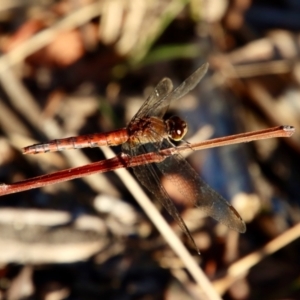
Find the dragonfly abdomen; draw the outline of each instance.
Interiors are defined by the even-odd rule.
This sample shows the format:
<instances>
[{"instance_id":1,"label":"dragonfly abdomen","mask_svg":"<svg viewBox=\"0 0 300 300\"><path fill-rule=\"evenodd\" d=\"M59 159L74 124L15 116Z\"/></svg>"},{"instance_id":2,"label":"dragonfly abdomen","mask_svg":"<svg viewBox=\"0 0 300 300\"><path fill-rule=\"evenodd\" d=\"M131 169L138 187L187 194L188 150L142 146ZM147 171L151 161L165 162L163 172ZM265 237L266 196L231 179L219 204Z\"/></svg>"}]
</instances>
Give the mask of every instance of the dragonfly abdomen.
<instances>
[{"instance_id":1,"label":"dragonfly abdomen","mask_svg":"<svg viewBox=\"0 0 300 300\"><path fill-rule=\"evenodd\" d=\"M23 154L34 154L50 152L62 151L72 149L78 149L90 147L90 148L104 146L114 146L119 145L125 143L128 139L128 134L126 128L117 130L106 133L99 133L66 138L53 140L46 143L42 143L36 144L23 148Z\"/></svg>"}]
</instances>

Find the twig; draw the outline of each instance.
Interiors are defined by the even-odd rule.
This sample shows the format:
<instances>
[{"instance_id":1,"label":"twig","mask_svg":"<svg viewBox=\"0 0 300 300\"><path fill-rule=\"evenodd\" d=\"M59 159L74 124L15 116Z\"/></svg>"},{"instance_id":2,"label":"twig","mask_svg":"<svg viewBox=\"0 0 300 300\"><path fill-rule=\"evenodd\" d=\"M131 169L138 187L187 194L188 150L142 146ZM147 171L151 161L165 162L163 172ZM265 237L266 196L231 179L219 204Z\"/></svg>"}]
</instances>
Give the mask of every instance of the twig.
<instances>
[{"instance_id":1,"label":"twig","mask_svg":"<svg viewBox=\"0 0 300 300\"><path fill-rule=\"evenodd\" d=\"M223 278L219 280L214 281L214 285L221 295L236 281L240 278L244 276L250 269L261 261L266 257L272 254L295 240L300 237L300 223L281 234L270 242L260 249L246 256L238 261L234 263L229 267L227 271L227 275Z\"/></svg>"},{"instance_id":2,"label":"twig","mask_svg":"<svg viewBox=\"0 0 300 300\"><path fill-rule=\"evenodd\" d=\"M127 188L131 193L142 208L145 213L153 223L173 250L183 262L185 266L199 286L201 290L206 295L206 299L221 299L212 286L210 282L206 276L178 237L170 227L170 226L160 214L157 209L149 198L141 188L140 186L127 170L123 169L118 169L116 173L124 183ZM110 148L106 148L103 152L107 156L111 157L113 153Z\"/></svg>"}]
</instances>

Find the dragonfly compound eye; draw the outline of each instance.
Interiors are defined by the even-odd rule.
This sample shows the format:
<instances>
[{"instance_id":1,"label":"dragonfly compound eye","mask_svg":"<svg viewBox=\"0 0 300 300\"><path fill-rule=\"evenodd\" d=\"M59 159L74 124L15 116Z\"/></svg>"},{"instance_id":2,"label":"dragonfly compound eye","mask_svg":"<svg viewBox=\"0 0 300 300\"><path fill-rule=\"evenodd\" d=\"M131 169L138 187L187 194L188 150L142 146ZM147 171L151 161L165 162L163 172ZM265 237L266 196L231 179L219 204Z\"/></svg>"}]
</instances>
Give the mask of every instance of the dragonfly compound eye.
<instances>
[{"instance_id":1,"label":"dragonfly compound eye","mask_svg":"<svg viewBox=\"0 0 300 300\"><path fill-rule=\"evenodd\" d=\"M177 116L173 116L167 120L166 121L167 129L169 138L175 141L180 141L184 137L187 132L188 128L187 123L179 117Z\"/></svg>"}]
</instances>

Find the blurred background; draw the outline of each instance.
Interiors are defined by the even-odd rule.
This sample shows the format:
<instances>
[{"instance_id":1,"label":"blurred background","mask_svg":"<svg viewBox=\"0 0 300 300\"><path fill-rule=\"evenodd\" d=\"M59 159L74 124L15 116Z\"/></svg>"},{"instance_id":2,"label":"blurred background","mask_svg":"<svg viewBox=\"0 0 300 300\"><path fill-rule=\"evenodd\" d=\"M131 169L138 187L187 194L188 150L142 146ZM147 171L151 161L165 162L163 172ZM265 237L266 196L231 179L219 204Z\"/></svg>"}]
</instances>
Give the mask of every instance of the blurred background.
<instances>
[{"instance_id":1,"label":"blurred background","mask_svg":"<svg viewBox=\"0 0 300 300\"><path fill-rule=\"evenodd\" d=\"M186 158L203 179L235 207L247 224L247 233L238 234L209 218L205 218L200 211L181 202L176 191L171 188L170 193L188 226L201 252L199 256L166 212L162 212L217 290L226 299L300 299L299 221L300 177L299 167L300 153L299 125L300 121L300 70L299 53L300 5L298 1L202 0L89 0L41 1L1 0L0 9L0 182L10 183L106 158L100 148L24 156L20 148L31 144L57 138L113 130L126 126L156 84L164 77L170 77L176 87L204 62L209 62L210 68L204 79L190 94L172 104L168 113L175 113L188 121L189 129L186 140L190 142L281 125L295 125L296 131L292 138L274 139L195 152ZM173 252L146 216L124 184L114 173L110 172L34 190L1 197L0 210L0 299L206 299L199 296L199 289L186 271L184 263ZM115 154L122 150L115 146Z\"/></svg>"}]
</instances>

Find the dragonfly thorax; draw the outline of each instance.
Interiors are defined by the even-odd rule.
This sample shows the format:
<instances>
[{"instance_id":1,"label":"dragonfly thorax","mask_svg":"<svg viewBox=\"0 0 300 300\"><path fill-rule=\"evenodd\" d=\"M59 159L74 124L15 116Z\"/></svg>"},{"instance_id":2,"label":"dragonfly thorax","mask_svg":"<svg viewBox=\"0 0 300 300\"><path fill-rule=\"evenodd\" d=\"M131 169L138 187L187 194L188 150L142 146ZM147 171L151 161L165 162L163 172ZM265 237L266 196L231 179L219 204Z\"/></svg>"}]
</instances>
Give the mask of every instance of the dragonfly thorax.
<instances>
[{"instance_id":1,"label":"dragonfly thorax","mask_svg":"<svg viewBox=\"0 0 300 300\"><path fill-rule=\"evenodd\" d=\"M188 127L187 123L179 117L177 116L173 116L168 119L167 119L165 123L166 123L168 135L169 138L175 141L180 141L185 135L187 133Z\"/></svg>"},{"instance_id":2,"label":"dragonfly thorax","mask_svg":"<svg viewBox=\"0 0 300 300\"><path fill-rule=\"evenodd\" d=\"M131 122L127 128L129 138L128 142L133 145L140 144L145 144L153 142L159 142L168 137L168 131L167 125L165 121L156 117L152 116L138 119L136 119L132 122Z\"/></svg>"}]
</instances>

